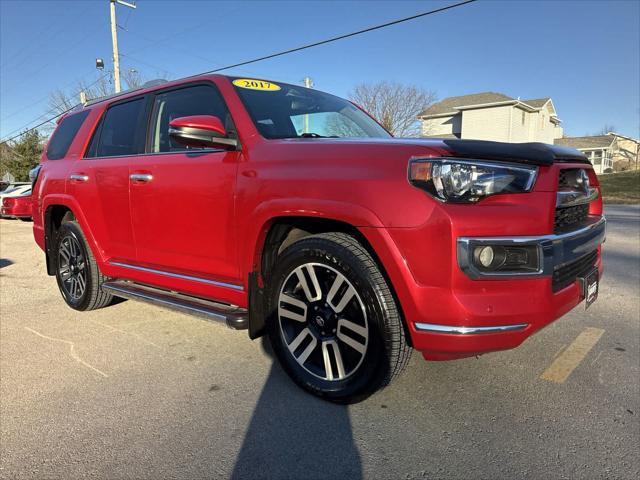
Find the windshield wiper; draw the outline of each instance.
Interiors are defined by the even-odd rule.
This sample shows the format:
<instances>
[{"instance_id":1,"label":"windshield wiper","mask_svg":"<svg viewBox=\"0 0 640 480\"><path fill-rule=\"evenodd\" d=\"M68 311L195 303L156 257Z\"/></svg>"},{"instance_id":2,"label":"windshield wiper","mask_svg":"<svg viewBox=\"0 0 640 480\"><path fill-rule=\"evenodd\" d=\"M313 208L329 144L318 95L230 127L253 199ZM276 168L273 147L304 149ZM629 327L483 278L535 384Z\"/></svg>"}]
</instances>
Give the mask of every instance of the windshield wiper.
<instances>
[{"instance_id":1,"label":"windshield wiper","mask_svg":"<svg viewBox=\"0 0 640 480\"><path fill-rule=\"evenodd\" d=\"M312 133L303 133L298 136L301 138L339 138L336 136L326 136L311 132Z\"/></svg>"}]
</instances>

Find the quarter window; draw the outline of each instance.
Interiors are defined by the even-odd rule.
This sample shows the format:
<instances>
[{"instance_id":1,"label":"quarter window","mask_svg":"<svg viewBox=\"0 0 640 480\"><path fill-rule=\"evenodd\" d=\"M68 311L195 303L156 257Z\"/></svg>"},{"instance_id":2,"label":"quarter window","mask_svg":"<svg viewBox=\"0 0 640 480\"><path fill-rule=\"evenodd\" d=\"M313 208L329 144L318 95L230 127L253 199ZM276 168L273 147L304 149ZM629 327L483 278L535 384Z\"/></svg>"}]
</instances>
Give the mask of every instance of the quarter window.
<instances>
[{"instance_id":1,"label":"quarter window","mask_svg":"<svg viewBox=\"0 0 640 480\"><path fill-rule=\"evenodd\" d=\"M209 115L218 117L224 124L230 135L235 130L228 110L221 96L215 87L208 85L198 85L158 94L155 98L150 131L150 151L154 153L192 150L192 147L186 147L175 142L168 135L169 123L176 118L197 115Z\"/></svg>"},{"instance_id":2,"label":"quarter window","mask_svg":"<svg viewBox=\"0 0 640 480\"><path fill-rule=\"evenodd\" d=\"M65 156L79 129L88 115L89 111L87 110L69 116L63 119L50 140L48 145L46 154L48 159L53 160L61 159Z\"/></svg>"},{"instance_id":3,"label":"quarter window","mask_svg":"<svg viewBox=\"0 0 640 480\"><path fill-rule=\"evenodd\" d=\"M88 156L104 157L133 155L141 153L143 131L141 127L141 122L144 111L144 99L140 98L135 100L115 105L109 108L105 114L102 123L91 142Z\"/></svg>"}]
</instances>

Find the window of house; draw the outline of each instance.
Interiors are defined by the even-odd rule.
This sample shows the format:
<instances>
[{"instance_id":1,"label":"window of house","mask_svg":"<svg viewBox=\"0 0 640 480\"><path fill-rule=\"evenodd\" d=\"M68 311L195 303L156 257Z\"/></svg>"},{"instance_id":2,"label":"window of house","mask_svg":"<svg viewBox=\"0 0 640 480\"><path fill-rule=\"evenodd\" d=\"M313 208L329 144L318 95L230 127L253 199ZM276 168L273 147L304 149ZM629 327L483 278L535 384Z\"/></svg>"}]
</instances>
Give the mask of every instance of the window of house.
<instances>
[{"instance_id":1,"label":"window of house","mask_svg":"<svg viewBox=\"0 0 640 480\"><path fill-rule=\"evenodd\" d=\"M218 117L223 123L227 131L231 133L235 131L227 106L216 88L212 85L197 85L159 94L155 97L151 125L151 151L155 153L191 150L194 147L186 147L175 142L169 135L169 123L176 118L197 115L209 115Z\"/></svg>"},{"instance_id":2,"label":"window of house","mask_svg":"<svg viewBox=\"0 0 640 480\"><path fill-rule=\"evenodd\" d=\"M55 160L63 158L66 154L72 142L81 126L88 115L89 110L70 115L63 119L59 126L57 128L48 144L46 154L48 159Z\"/></svg>"},{"instance_id":3,"label":"window of house","mask_svg":"<svg viewBox=\"0 0 640 480\"><path fill-rule=\"evenodd\" d=\"M593 151L592 159L591 161L593 165L601 165L602 163L603 155L603 151L599 150L595 150L597 151Z\"/></svg>"},{"instance_id":4,"label":"window of house","mask_svg":"<svg viewBox=\"0 0 640 480\"><path fill-rule=\"evenodd\" d=\"M103 157L133 155L142 153L143 149L144 128L141 121L144 114L144 98L139 98L134 100L114 105L107 110L100 125L95 133L90 145L87 156L92 157Z\"/></svg>"}]
</instances>

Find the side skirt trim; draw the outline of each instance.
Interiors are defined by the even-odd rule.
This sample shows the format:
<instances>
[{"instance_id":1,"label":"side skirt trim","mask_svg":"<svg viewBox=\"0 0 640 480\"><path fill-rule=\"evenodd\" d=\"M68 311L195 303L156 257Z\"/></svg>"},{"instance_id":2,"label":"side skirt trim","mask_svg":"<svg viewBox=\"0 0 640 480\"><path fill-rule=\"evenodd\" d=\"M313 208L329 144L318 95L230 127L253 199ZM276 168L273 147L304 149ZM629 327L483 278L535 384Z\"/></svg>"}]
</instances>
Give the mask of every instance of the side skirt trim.
<instances>
[{"instance_id":1,"label":"side skirt trim","mask_svg":"<svg viewBox=\"0 0 640 480\"><path fill-rule=\"evenodd\" d=\"M110 261L109 265L150 273L163 276L201 283L240 291L244 291L244 287L241 285L233 284L212 280L186 275L149 268L146 267L136 266L121 262L116 262Z\"/></svg>"}]
</instances>

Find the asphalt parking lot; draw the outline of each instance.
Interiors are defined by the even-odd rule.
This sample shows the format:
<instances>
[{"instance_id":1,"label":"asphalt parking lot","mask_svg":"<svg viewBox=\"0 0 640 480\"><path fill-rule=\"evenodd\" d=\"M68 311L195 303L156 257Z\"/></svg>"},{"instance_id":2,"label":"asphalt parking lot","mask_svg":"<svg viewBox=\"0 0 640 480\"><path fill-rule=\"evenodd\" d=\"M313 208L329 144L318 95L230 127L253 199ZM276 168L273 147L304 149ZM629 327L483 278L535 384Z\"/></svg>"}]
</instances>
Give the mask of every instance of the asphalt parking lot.
<instances>
[{"instance_id":1,"label":"asphalt parking lot","mask_svg":"<svg viewBox=\"0 0 640 480\"><path fill-rule=\"evenodd\" d=\"M406 479L441 478L637 478L640 473L640 209L636 206L608 207L608 233L605 248L605 272L598 300L586 313L581 306L511 351L451 362L427 363L415 354L405 374L386 390L357 405L343 407L321 402L296 388L273 361L267 345L225 327L130 301L88 314L68 309L59 295L55 279L46 275L43 255L32 240L30 223L0 219L0 478L8 478L296 478L383 478Z\"/></svg>"}]
</instances>

